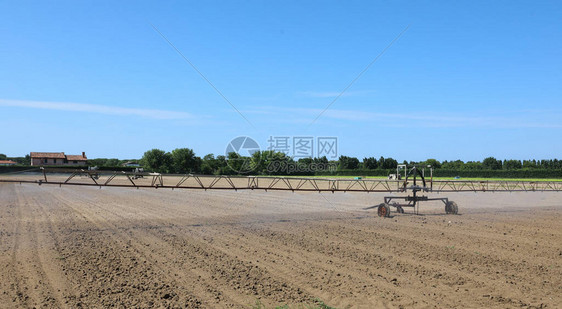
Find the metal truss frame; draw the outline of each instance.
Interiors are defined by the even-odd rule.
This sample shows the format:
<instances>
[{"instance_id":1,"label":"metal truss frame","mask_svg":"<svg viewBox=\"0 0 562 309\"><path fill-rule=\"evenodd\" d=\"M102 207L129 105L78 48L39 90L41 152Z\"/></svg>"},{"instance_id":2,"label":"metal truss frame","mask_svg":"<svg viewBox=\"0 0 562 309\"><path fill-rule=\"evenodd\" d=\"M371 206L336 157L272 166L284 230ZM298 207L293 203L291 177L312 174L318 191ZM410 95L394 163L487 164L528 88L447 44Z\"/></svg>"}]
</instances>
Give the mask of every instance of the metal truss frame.
<instances>
[{"instance_id":1,"label":"metal truss frame","mask_svg":"<svg viewBox=\"0 0 562 309\"><path fill-rule=\"evenodd\" d=\"M401 180L379 179L357 179L343 178L339 179L319 178L264 176L237 176L215 175L141 173L86 170L53 169L42 168L42 179L36 180L16 179L0 179L0 182L10 182L64 185L79 185L105 187L163 188L178 189L229 190L265 190L327 192L405 192L414 188L408 178ZM434 180L430 179L424 181L423 192L495 192L562 191L562 181L507 181ZM52 180L51 175L69 175L65 180ZM126 181L117 182L121 179L125 179ZM87 183L83 179L88 179Z\"/></svg>"}]
</instances>

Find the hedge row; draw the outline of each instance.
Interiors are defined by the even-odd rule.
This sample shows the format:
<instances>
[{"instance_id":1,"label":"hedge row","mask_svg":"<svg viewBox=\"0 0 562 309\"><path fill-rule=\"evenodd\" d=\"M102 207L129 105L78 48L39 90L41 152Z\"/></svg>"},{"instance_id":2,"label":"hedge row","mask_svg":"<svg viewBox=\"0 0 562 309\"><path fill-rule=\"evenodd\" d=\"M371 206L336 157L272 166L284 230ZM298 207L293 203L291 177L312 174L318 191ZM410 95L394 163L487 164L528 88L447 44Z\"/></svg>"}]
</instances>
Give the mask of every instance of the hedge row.
<instances>
[{"instance_id":1,"label":"hedge row","mask_svg":"<svg viewBox=\"0 0 562 309\"><path fill-rule=\"evenodd\" d=\"M562 169L539 169L517 170L460 170L438 169L434 169L433 176L436 177L456 177L456 176L468 178L562 178ZM316 172L315 176L386 176L397 172L393 169L381 169L365 170L360 169L356 170L342 170L330 172ZM424 174L429 177L429 172L427 169Z\"/></svg>"},{"instance_id":2,"label":"hedge row","mask_svg":"<svg viewBox=\"0 0 562 309\"><path fill-rule=\"evenodd\" d=\"M539 169L517 170L461 170L439 169L434 169L434 177L456 177L456 176L468 178L556 178L562 178L562 169ZM358 169L356 170L345 170L317 172L304 172L294 173L291 175L313 176L374 176L385 177L397 171L393 169L374 169L372 170ZM19 172L32 169L39 171L39 167L23 166L0 166L0 173L8 173ZM131 171L135 168L129 167L100 167L100 170L125 171ZM73 168L69 166L53 167L54 168ZM426 176L429 176L429 171L426 170Z\"/></svg>"},{"instance_id":3,"label":"hedge row","mask_svg":"<svg viewBox=\"0 0 562 309\"><path fill-rule=\"evenodd\" d=\"M41 167L37 166L24 166L16 165L14 166L0 166L0 173L8 173L19 172L28 170L33 171L39 171ZM136 168L132 167L99 167L98 170L115 171L125 171L127 172L132 171ZM89 166L48 166L49 169L87 169Z\"/></svg>"},{"instance_id":4,"label":"hedge row","mask_svg":"<svg viewBox=\"0 0 562 309\"><path fill-rule=\"evenodd\" d=\"M15 165L17 166L0 166L0 174L5 173L21 172L22 171L35 169L35 170L39 171L39 167L31 166L21 166Z\"/></svg>"},{"instance_id":5,"label":"hedge row","mask_svg":"<svg viewBox=\"0 0 562 309\"><path fill-rule=\"evenodd\" d=\"M439 177L453 177L458 176L462 177L485 178L562 178L562 169L550 169L506 170L454 170L436 169L434 172L434 176Z\"/></svg>"},{"instance_id":6,"label":"hedge row","mask_svg":"<svg viewBox=\"0 0 562 309\"><path fill-rule=\"evenodd\" d=\"M390 174L396 173L396 169L354 169L352 170L343 170L329 171L317 172L313 174L316 176L386 176Z\"/></svg>"}]
</instances>

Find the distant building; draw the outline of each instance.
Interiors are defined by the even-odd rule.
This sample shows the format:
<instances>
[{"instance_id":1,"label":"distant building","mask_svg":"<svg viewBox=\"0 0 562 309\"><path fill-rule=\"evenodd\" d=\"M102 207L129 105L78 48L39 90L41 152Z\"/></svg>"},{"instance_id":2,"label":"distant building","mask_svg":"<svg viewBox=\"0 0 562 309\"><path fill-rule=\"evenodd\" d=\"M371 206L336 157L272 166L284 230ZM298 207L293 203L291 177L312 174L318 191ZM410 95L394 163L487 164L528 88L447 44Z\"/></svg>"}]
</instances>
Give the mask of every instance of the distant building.
<instances>
[{"instance_id":1,"label":"distant building","mask_svg":"<svg viewBox=\"0 0 562 309\"><path fill-rule=\"evenodd\" d=\"M125 167L140 167L140 164L136 162L130 161L129 162L123 163L122 166Z\"/></svg>"},{"instance_id":2,"label":"distant building","mask_svg":"<svg viewBox=\"0 0 562 309\"><path fill-rule=\"evenodd\" d=\"M84 152L82 152L82 155L65 155L64 152L31 152L30 154L32 166L59 165L65 166L86 165L87 158Z\"/></svg>"},{"instance_id":3,"label":"distant building","mask_svg":"<svg viewBox=\"0 0 562 309\"><path fill-rule=\"evenodd\" d=\"M0 160L0 166L12 166L17 164L18 163L10 160Z\"/></svg>"}]
</instances>

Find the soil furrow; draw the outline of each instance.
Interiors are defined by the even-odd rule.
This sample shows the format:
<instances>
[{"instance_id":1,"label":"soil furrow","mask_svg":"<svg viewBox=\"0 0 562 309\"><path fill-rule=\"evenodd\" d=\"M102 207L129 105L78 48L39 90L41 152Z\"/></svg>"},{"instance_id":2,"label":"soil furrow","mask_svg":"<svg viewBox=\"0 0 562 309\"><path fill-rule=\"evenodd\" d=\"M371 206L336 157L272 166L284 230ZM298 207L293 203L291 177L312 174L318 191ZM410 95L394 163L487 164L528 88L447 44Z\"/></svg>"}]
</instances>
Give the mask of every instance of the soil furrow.
<instances>
[{"instance_id":1,"label":"soil furrow","mask_svg":"<svg viewBox=\"0 0 562 309\"><path fill-rule=\"evenodd\" d=\"M536 193L452 194L447 196L461 206L461 216L443 215L443 206L436 203L423 204L420 215L392 213L392 218L378 218L375 211L361 209L381 200L382 194L331 194L276 192L252 192L140 189L22 185L0 184L0 288L0 308L249 308L257 301L268 308L288 304L292 308L307 307L318 298L334 308L516 308L557 308L562 301L562 216L561 193Z\"/></svg>"}]
</instances>

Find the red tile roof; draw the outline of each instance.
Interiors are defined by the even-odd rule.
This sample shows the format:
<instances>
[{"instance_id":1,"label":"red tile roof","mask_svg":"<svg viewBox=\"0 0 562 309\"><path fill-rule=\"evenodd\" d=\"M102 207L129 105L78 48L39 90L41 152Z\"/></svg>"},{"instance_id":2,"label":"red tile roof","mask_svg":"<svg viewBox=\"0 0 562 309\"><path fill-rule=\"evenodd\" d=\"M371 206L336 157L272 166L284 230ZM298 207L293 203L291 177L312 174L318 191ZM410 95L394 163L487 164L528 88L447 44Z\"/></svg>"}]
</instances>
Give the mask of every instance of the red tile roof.
<instances>
[{"instance_id":1,"label":"red tile roof","mask_svg":"<svg viewBox=\"0 0 562 309\"><path fill-rule=\"evenodd\" d=\"M81 156L83 155L66 155L67 160L70 161L86 161L87 159L88 158Z\"/></svg>"},{"instance_id":2,"label":"red tile roof","mask_svg":"<svg viewBox=\"0 0 562 309\"><path fill-rule=\"evenodd\" d=\"M49 152L31 152L30 154L31 158L52 158L59 159L57 158L64 159L65 159L66 156L65 156L64 152L55 152L57 153Z\"/></svg>"},{"instance_id":3,"label":"red tile roof","mask_svg":"<svg viewBox=\"0 0 562 309\"><path fill-rule=\"evenodd\" d=\"M0 160L0 164L16 164L18 163L10 160Z\"/></svg>"}]
</instances>

